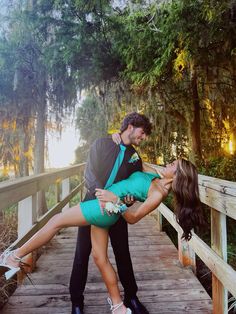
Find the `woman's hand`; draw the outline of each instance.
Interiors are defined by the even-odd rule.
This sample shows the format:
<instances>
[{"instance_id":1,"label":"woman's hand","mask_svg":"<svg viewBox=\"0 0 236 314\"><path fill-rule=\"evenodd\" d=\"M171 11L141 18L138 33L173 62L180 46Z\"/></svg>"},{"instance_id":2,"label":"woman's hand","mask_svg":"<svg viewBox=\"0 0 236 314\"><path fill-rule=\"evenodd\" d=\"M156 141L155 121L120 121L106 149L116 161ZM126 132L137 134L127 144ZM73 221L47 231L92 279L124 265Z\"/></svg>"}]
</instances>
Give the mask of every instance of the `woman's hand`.
<instances>
[{"instance_id":1,"label":"woman's hand","mask_svg":"<svg viewBox=\"0 0 236 314\"><path fill-rule=\"evenodd\" d=\"M121 137L119 133L114 133L113 135L112 133L112 138L113 142L115 142L118 146L121 142Z\"/></svg>"},{"instance_id":2,"label":"woman's hand","mask_svg":"<svg viewBox=\"0 0 236 314\"><path fill-rule=\"evenodd\" d=\"M101 203L102 202L111 202L116 203L117 199L118 199L116 195L112 192L107 190L97 188L96 190L95 188L96 192L95 195Z\"/></svg>"}]
</instances>

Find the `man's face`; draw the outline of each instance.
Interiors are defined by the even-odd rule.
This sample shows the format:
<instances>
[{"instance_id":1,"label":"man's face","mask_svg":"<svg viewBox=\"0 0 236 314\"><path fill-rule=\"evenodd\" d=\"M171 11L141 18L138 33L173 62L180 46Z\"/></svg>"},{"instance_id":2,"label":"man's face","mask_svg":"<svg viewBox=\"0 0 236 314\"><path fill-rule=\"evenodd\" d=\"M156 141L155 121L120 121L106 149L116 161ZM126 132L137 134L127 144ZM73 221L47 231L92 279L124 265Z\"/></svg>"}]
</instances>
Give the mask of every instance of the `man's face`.
<instances>
[{"instance_id":1,"label":"man's face","mask_svg":"<svg viewBox=\"0 0 236 314\"><path fill-rule=\"evenodd\" d=\"M128 136L131 145L139 146L143 140L145 140L147 136L146 135L142 127L135 127L131 125L129 125L129 130L130 132Z\"/></svg>"}]
</instances>

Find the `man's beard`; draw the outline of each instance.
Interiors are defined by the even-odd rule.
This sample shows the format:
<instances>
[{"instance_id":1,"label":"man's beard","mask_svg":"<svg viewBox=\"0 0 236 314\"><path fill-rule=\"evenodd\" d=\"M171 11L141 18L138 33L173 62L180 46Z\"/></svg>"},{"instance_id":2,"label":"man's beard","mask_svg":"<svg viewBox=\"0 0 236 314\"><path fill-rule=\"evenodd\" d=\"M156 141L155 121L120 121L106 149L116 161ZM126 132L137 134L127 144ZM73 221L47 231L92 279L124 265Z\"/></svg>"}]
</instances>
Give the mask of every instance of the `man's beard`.
<instances>
[{"instance_id":1,"label":"man's beard","mask_svg":"<svg viewBox=\"0 0 236 314\"><path fill-rule=\"evenodd\" d=\"M129 135L128 137L131 145L134 145L139 146L139 143L136 142L137 140L135 136L133 135L135 131L134 129Z\"/></svg>"}]
</instances>

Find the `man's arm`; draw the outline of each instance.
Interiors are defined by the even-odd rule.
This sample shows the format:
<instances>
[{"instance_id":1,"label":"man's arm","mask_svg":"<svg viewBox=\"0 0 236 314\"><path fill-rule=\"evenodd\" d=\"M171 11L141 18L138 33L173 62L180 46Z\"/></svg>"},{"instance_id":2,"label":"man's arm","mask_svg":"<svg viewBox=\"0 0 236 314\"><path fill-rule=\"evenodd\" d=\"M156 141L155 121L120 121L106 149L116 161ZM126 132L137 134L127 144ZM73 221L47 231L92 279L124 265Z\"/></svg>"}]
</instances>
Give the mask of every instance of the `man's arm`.
<instances>
[{"instance_id":1,"label":"man's arm","mask_svg":"<svg viewBox=\"0 0 236 314\"><path fill-rule=\"evenodd\" d=\"M98 188L103 188L102 184L98 178L98 171L100 162L101 146L101 141L100 139L95 141L92 145L90 149L88 158L85 170L85 185L88 190L91 194L95 194L95 189Z\"/></svg>"}]
</instances>

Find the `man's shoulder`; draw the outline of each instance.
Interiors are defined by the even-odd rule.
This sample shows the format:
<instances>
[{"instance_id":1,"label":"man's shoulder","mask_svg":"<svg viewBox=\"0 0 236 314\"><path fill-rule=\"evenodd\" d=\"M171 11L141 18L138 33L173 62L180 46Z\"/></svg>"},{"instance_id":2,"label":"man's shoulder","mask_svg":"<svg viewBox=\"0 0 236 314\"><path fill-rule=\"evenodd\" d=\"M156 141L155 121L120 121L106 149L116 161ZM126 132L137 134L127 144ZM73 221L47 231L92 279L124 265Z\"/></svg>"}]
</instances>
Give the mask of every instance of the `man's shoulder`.
<instances>
[{"instance_id":1,"label":"man's shoulder","mask_svg":"<svg viewBox=\"0 0 236 314\"><path fill-rule=\"evenodd\" d=\"M100 147L105 147L103 148L110 146L108 147L112 146L116 146L116 145L113 141L111 137L112 136L105 136L107 137L102 137L97 139L93 142L93 146Z\"/></svg>"}]
</instances>

